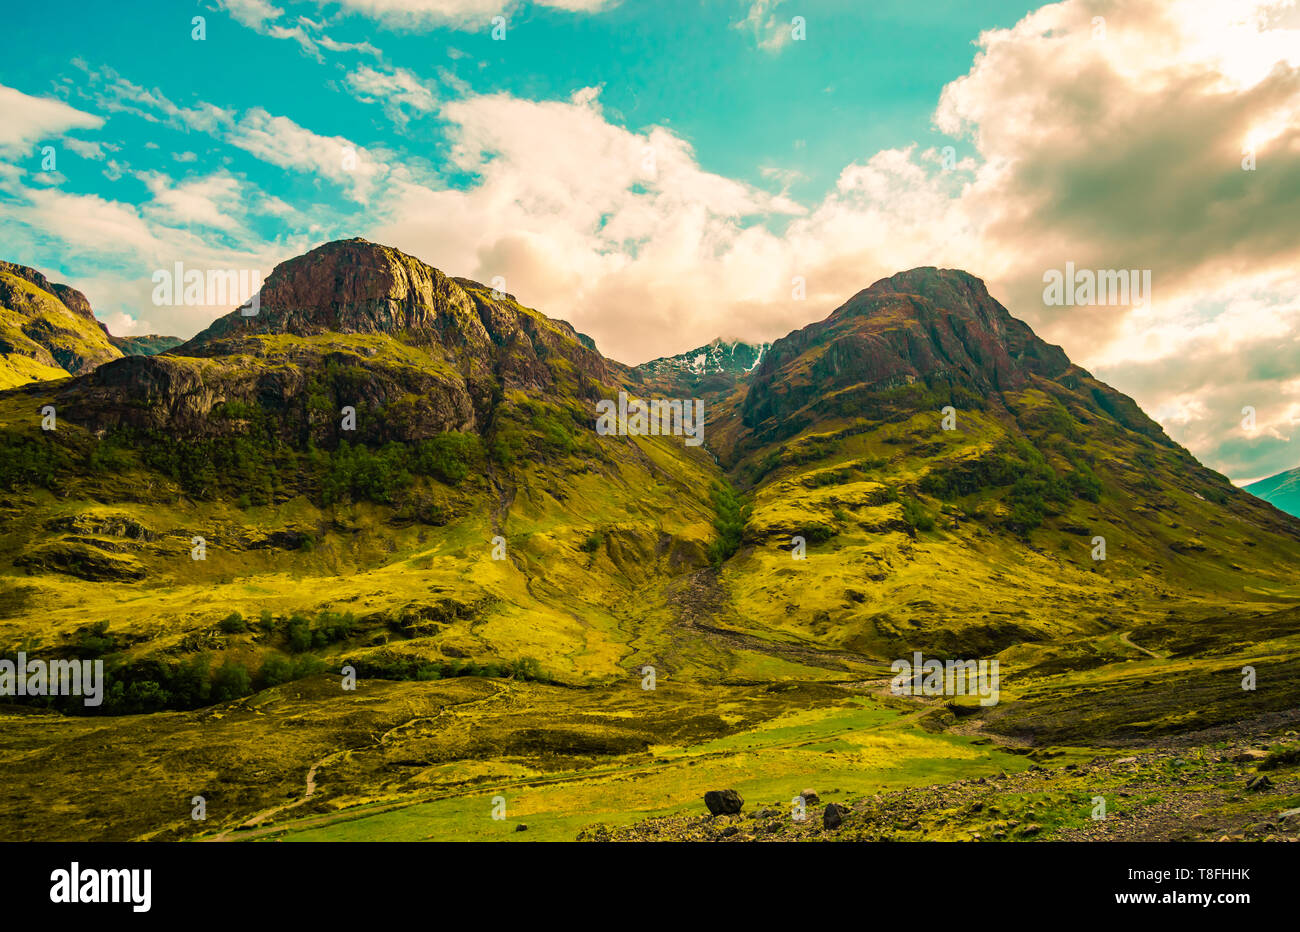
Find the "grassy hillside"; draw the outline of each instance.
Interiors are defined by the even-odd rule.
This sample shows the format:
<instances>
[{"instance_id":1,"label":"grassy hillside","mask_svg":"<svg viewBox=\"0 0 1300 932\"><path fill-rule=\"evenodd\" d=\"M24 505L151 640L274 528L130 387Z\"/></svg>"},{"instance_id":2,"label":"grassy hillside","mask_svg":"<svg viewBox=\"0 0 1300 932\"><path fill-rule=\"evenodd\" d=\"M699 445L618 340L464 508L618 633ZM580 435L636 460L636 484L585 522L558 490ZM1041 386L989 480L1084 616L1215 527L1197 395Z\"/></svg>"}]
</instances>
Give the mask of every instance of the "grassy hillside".
<instances>
[{"instance_id":1,"label":"grassy hillside","mask_svg":"<svg viewBox=\"0 0 1300 932\"><path fill-rule=\"evenodd\" d=\"M610 836L708 837L696 823L705 790L735 788L772 823L807 786L862 815L916 806L926 788L1019 779L1034 765L1064 770L1120 751L1283 739L1297 724L1300 642L1300 524L1197 463L1125 399L1006 321L969 277L899 278L917 293L871 288L825 322L774 344L755 370L708 383L706 446L687 448L680 437L598 436L593 403L618 394L690 397L673 372L644 374L605 360L572 328L472 281L449 278L394 250L355 240L329 245L276 268L255 322L235 313L168 355L112 360L83 375L0 390L0 638L6 653L105 660L109 680L103 707L31 699L0 706L0 760L40 775L0 789L0 821L14 838L551 839ZM890 663L913 654L1000 662L1000 702L892 695ZM915 838L1004 831L971 817L950 833L918 811ZM1074 784L1031 802L1059 809ZM207 821L189 819L193 795L207 798ZM57 430L42 430L43 407L58 411ZM505 796L507 818L492 819L493 797ZM1051 830L1080 828L1071 810Z\"/></svg>"}]
</instances>

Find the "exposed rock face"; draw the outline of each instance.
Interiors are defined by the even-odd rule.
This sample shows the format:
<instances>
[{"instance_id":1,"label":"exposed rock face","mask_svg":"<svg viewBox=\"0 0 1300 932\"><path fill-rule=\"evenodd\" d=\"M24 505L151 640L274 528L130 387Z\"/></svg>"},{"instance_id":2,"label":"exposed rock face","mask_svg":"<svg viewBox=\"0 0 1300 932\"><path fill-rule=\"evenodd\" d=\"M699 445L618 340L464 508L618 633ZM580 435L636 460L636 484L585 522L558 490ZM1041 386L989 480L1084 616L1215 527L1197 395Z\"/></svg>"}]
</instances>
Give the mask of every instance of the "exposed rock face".
<instances>
[{"instance_id":1,"label":"exposed rock face","mask_svg":"<svg viewBox=\"0 0 1300 932\"><path fill-rule=\"evenodd\" d=\"M327 332L348 333L393 333L404 331L434 335L451 331L464 339L486 341L488 337L467 294L442 272L396 250L357 239L329 243L275 267L261 290L259 313L246 317L238 311L221 318L183 346L181 352L198 354L218 340L258 333L283 333L305 336Z\"/></svg>"},{"instance_id":2,"label":"exposed rock face","mask_svg":"<svg viewBox=\"0 0 1300 932\"><path fill-rule=\"evenodd\" d=\"M257 315L245 316L236 309L175 350L176 355L214 356L246 351L248 336L263 334L319 335L328 333L402 335L414 344L434 350L449 362L472 368L481 366L501 377L505 388L548 389L554 380L548 360L564 359L581 372L603 381L610 378L602 356L568 324L522 307L509 295L495 295L490 288L466 279L454 279L402 252L358 238L326 244L277 266L264 283Z\"/></svg>"},{"instance_id":3,"label":"exposed rock face","mask_svg":"<svg viewBox=\"0 0 1300 932\"><path fill-rule=\"evenodd\" d=\"M1128 427L1165 443L1170 443L1159 426L1146 417L1130 399L1097 381L1070 361L1059 347L1045 343L990 296L983 282L966 272L928 267L910 270L879 281L856 295L826 318L776 341L758 367L741 408L745 426L767 439L796 432L819 416L814 410L823 399L833 396L841 409L857 408L865 417L874 416L869 397L920 381L948 383L982 396L1022 389L1039 380L1049 380L1092 397L1094 404Z\"/></svg>"},{"instance_id":4,"label":"exposed rock face","mask_svg":"<svg viewBox=\"0 0 1300 932\"><path fill-rule=\"evenodd\" d=\"M68 392L69 415L102 429L123 426L204 434L224 429L210 414L220 403L254 405L278 419L287 440L321 442L332 430L343 405L384 416L359 418L356 441L420 440L448 430L481 431L490 419L493 406L507 391L587 401L604 395L615 378L602 356L584 342L570 325L544 316L467 279L455 279L395 249L354 239L327 244L277 266L261 289L258 314L246 317L237 309L163 356L132 356L103 367ZM236 430L237 418L224 426Z\"/></svg>"}]
</instances>

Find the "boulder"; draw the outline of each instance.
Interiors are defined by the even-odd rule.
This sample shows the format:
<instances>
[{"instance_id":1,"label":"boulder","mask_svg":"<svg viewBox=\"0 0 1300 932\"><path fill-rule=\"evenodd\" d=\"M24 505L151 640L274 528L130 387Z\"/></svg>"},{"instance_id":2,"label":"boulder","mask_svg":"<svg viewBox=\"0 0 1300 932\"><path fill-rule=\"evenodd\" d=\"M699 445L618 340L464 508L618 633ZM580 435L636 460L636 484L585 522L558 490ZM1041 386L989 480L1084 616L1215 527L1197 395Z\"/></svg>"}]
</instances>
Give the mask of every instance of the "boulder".
<instances>
[{"instance_id":1,"label":"boulder","mask_svg":"<svg viewBox=\"0 0 1300 932\"><path fill-rule=\"evenodd\" d=\"M704 797L705 804L712 815L731 814L739 814L745 802L739 793L731 789L718 791L707 791Z\"/></svg>"}]
</instances>

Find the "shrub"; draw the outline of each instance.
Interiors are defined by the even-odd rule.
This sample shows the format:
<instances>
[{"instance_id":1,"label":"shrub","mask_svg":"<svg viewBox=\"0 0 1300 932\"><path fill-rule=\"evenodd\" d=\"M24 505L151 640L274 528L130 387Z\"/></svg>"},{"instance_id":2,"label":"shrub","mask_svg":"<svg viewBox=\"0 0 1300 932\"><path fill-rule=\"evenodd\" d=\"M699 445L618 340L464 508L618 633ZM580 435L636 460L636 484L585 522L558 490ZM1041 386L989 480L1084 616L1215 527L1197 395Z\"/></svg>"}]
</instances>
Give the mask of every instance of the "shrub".
<instances>
[{"instance_id":1,"label":"shrub","mask_svg":"<svg viewBox=\"0 0 1300 932\"><path fill-rule=\"evenodd\" d=\"M412 469L419 474L433 476L450 485L457 485L466 478L483 455L478 435L456 432L446 432L416 445Z\"/></svg>"},{"instance_id":2,"label":"shrub","mask_svg":"<svg viewBox=\"0 0 1300 932\"><path fill-rule=\"evenodd\" d=\"M102 620L78 631L77 635L76 652L83 657L96 657L112 652L116 646L116 639L108 633L110 622L106 620Z\"/></svg>"},{"instance_id":3,"label":"shrub","mask_svg":"<svg viewBox=\"0 0 1300 932\"><path fill-rule=\"evenodd\" d=\"M293 677L293 665L288 661L282 658L273 656L265 659L259 672L259 679L263 687L271 687L291 681Z\"/></svg>"},{"instance_id":4,"label":"shrub","mask_svg":"<svg viewBox=\"0 0 1300 932\"><path fill-rule=\"evenodd\" d=\"M933 530L935 524L933 515L915 498L908 498L903 501L903 520L909 526L919 531L928 531Z\"/></svg>"},{"instance_id":5,"label":"shrub","mask_svg":"<svg viewBox=\"0 0 1300 932\"><path fill-rule=\"evenodd\" d=\"M736 553L740 546L743 536L744 527L749 515L749 509L744 503L740 495L730 483L724 480L713 484L711 495L715 509L714 526L720 537L710 545L709 554L712 563L717 566Z\"/></svg>"},{"instance_id":6,"label":"shrub","mask_svg":"<svg viewBox=\"0 0 1300 932\"><path fill-rule=\"evenodd\" d=\"M218 702L227 701L249 695L252 691L251 678L246 667L242 663L226 660L213 677L212 688L213 699Z\"/></svg>"},{"instance_id":7,"label":"shrub","mask_svg":"<svg viewBox=\"0 0 1300 932\"><path fill-rule=\"evenodd\" d=\"M309 619L296 611L287 622L286 631L289 650L294 653L300 653L309 649L312 645L312 638Z\"/></svg>"},{"instance_id":8,"label":"shrub","mask_svg":"<svg viewBox=\"0 0 1300 932\"><path fill-rule=\"evenodd\" d=\"M242 615L238 611L234 611L219 622L220 631L230 634L246 632L248 627Z\"/></svg>"}]
</instances>

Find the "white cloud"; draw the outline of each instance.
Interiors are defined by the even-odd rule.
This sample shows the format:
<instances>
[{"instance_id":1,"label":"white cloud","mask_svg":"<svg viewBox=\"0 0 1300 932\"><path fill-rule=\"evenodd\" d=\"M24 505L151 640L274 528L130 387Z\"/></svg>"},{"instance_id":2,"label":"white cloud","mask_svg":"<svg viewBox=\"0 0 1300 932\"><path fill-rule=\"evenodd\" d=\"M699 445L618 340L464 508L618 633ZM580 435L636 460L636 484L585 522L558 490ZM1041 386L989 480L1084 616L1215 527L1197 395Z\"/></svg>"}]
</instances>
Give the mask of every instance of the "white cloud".
<instances>
[{"instance_id":1,"label":"white cloud","mask_svg":"<svg viewBox=\"0 0 1300 932\"><path fill-rule=\"evenodd\" d=\"M772 11L780 4L781 0L751 0L744 18L732 25L736 28L751 33L758 48L764 51L776 53L785 47L793 38L791 18L780 18Z\"/></svg>"},{"instance_id":2,"label":"white cloud","mask_svg":"<svg viewBox=\"0 0 1300 932\"><path fill-rule=\"evenodd\" d=\"M238 180L225 172L179 183L158 172L141 172L136 175L150 191L153 199L142 207L145 214L169 225L206 227L218 230L230 231L238 228L247 200L247 194Z\"/></svg>"},{"instance_id":3,"label":"white cloud","mask_svg":"<svg viewBox=\"0 0 1300 932\"><path fill-rule=\"evenodd\" d=\"M20 150L39 142L54 143L63 133L78 129L98 129L105 123L101 117L78 110L61 101L51 98L33 97L11 87L0 85L0 112L5 116L0 122L0 149Z\"/></svg>"},{"instance_id":4,"label":"white cloud","mask_svg":"<svg viewBox=\"0 0 1300 932\"><path fill-rule=\"evenodd\" d=\"M320 48L335 52L358 52L379 57L380 51L368 42L344 42L333 39L324 32L325 25L312 20L305 16L298 16L287 24L278 21L285 11L263 0L218 0L219 5L239 23L271 38L292 40L298 44L303 53L319 61L324 61Z\"/></svg>"},{"instance_id":5,"label":"white cloud","mask_svg":"<svg viewBox=\"0 0 1300 932\"><path fill-rule=\"evenodd\" d=\"M449 26L461 29L490 28L492 17L499 15L509 15L519 4L519 0L338 0L339 6L345 11L367 16L394 28L432 28L438 26ZM533 5L576 13L596 13L613 6L618 0L534 0Z\"/></svg>"},{"instance_id":6,"label":"white cloud","mask_svg":"<svg viewBox=\"0 0 1300 932\"><path fill-rule=\"evenodd\" d=\"M387 167L364 148L343 137L327 137L314 133L286 117L273 115L260 107L249 111L236 121L226 138L229 143L269 163L301 172L312 173L338 184L355 200L364 201L371 195L375 182L387 172Z\"/></svg>"},{"instance_id":7,"label":"white cloud","mask_svg":"<svg viewBox=\"0 0 1300 932\"><path fill-rule=\"evenodd\" d=\"M408 122L411 113L422 115L433 111L437 105L434 95L419 79L416 75L406 69L396 68L384 71L363 65L346 75L345 86L362 102L380 104L388 116L396 123L403 126Z\"/></svg>"}]
</instances>

